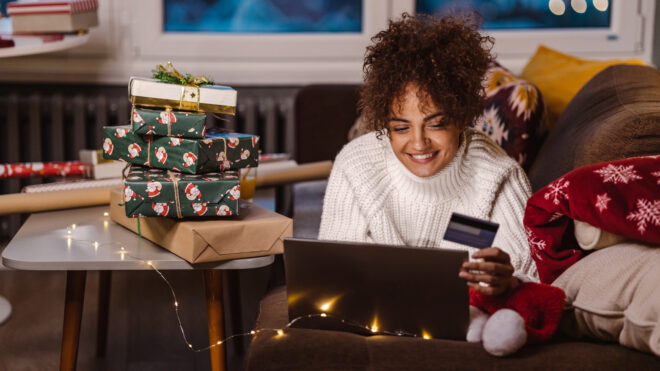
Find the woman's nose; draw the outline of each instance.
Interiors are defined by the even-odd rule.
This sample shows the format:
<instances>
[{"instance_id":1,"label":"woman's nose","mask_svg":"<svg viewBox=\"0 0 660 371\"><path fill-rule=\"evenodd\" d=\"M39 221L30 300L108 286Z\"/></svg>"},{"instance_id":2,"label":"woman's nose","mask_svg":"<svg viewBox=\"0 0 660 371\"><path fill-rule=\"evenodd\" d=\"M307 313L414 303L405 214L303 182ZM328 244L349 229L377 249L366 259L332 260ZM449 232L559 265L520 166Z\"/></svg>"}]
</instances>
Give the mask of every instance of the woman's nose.
<instances>
[{"instance_id":1,"label":"woman's nose","mask_svg":"<svg viewBox=\"0 0 660 371\"><path fill-rule=\"evenodd\" d=\"M418 150L422 150L426 148L429 142L429 139L424 129L422 128L418 128L413 131L414 138L413 139L413 145L414 149Z\"/></svg>"}]
</instances>

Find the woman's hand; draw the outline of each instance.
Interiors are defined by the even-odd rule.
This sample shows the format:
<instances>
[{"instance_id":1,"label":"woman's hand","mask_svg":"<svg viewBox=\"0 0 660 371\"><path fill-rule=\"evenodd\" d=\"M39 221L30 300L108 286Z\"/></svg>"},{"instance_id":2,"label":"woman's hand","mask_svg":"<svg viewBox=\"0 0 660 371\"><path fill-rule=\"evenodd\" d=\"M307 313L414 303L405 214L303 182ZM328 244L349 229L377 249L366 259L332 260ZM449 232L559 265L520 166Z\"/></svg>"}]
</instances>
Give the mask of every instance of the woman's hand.
<instances>
[{"instance_id":1,"label":"woman's hand","mask_svg":"<svg viewBox=\"0 0 660 371\"><path fill-rule=\"evenodd\" d=\"M459 273L459 277L466 279L469 287L476 291L489 295L500 295L517 286L520 282L518 279L512 276L514 269L510 262L510 258L507 253L496 247L490 247L479 251L471 256L476 259L484 259L480 262L476 261L471 262L469 261L464 262Z\"/></svg>"}]
</instances>

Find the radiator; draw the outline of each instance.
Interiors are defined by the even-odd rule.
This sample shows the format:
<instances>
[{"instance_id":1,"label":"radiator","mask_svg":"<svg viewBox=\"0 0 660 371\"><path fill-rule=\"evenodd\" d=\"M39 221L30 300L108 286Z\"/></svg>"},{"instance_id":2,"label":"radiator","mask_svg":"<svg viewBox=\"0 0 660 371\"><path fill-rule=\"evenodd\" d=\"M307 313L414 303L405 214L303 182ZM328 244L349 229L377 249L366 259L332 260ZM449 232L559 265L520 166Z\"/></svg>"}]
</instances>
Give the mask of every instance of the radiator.
<instances>
[{"instance_id":1,"label":"radiator","mask_svg":"<svg viewBox=\"0 0 660 371\"><path fill-rule=\"evenodd\" d=\"M102 148L102 126L128 124L130 116L130 105L125 87L90 86L7 85L0 87L0 163L43 161L65 161L78 159L78 150L88 148ZM226 128L234 131L260 135L262 153L286 152L295 156L295 128L293 104L297 88L238 88L237 113L236 117L207 115L208 128ZM19 193L21 188L27 185L52 181L56 179L29 178L0 180L0 193ZM13 215L0 218L0 239L6 240L15 234L25 216Z\"/></svg>"}]
</instances>

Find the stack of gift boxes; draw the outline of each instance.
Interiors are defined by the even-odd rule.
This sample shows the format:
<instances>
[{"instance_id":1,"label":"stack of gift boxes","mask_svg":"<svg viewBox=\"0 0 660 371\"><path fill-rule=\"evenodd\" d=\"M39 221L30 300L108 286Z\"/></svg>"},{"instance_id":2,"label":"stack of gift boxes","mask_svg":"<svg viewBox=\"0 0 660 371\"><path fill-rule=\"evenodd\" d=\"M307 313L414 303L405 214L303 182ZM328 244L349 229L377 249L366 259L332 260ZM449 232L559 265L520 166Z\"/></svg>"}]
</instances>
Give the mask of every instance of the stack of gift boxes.
<instances>
[{"instance_id":1,"label":"stack of gift boxes","mask_svg":"<svg viewBox=\"0 0 660 371\"><path fill-rule=\"evenodd\" d=\"M131 126L104 126L103 152L104 158L125 161L131 164L124 177L124 200L127 217L160 216L180 218L184 217L237 215L239 211L240 189L239 169L258 167L259 145L259 136L206 129L206 113L235 114L237 93L230 87L209 84L178 84L149 79L132 78L129 83L129 96L132 103Z\"/></svg>"}]
</instances>

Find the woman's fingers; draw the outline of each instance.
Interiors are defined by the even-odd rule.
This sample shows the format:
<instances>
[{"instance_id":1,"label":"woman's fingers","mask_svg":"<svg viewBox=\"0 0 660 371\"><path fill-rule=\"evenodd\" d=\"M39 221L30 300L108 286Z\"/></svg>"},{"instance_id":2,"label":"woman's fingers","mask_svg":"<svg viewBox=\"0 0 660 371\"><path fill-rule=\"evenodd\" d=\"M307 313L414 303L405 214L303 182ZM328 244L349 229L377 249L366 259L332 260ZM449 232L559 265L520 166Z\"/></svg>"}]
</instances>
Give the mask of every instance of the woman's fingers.
<instances>
[{"instance_id":1,"label":"woman's fingers","mask_svg":"<svg viewBox=\"0 0 660 371\"><path fill-rule=\"evenodd\" d=\"M486 274L473 273L466 271L462 271L461 271L458 276L470 282L478 284L480 282L486 283L490 286L499 286L504 285L508 283L509 277L505 277Z\"/></svg>"},{"instance_id":2,"label":"woman's fingers","mask_svg":"<svg viewBox=\"0 0 660 371\"><path fill-rule=\"evenodd\" d=\"M502 250L496 247L489 247L491 248L486 248L478 251L471 256L475 259L483 259L487 261L492 261L499 262L505 264L510 264L510 258L508 254Z\"/></svg>"},{"instance_id":3,"label":"woman's fingers","mask_svg":"<svg viewBox=\"0 0 660 371\"><path fill-rule=\"evenodd\" d=\"M495 263L495 262L486 261L484 262L464 262L462 266L462 270L475 271L480 271L484 273L498 276L509 277L513 274L514 270L510 264Z\"/></svg>"}]
</instances>

